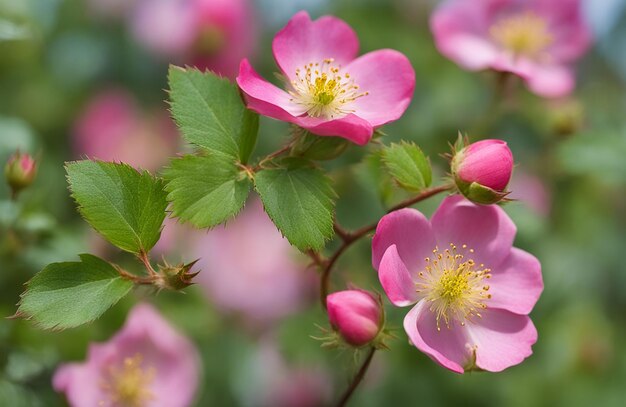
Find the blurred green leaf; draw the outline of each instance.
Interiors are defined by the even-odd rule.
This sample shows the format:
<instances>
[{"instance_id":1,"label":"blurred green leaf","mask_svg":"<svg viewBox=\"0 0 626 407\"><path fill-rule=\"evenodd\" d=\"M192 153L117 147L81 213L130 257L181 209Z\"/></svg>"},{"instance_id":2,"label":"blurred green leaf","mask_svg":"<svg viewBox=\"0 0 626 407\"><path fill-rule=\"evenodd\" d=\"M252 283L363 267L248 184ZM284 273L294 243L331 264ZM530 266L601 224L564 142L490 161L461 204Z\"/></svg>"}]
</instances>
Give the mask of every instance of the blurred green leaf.
<instances>
[{"instance_id":1,"label":"blurred green leaf","mask_svg":"<svg viewBox=\"0 0 626 407\"><path fill-rule=\"evenodd\" d=\"M255 186L263 202L266 212L291 244L303 251L310 249L320 250L327 240L333 236L334 202L336 195L331 185L331 181L319 170L306 166L306 162L298 160L293 160L288 163L286 168L266 169L257 173L255 177Z\"/></svg>"},{"instance_id":2,"label":"blurred green leaf","mask_svg":"<svg viewBox=\"0 0 626 407\"><path fill-rule=\"evenodd\" d=\"M349 146L351 142L345 139L338 137L323 137L311 134L307 132L307 133L301 136L293 149L293 155L299 156L307 159L321 161L334 159L343 153Z\"/></svg>"},{"instance_id":3,"label":"blurred green leaf","mask_svg":"<svg viewBox=\"0 0 626 407\"><path fill-rule=\"evenodd\" d=\"M429 186L432 181L432 172L430 164L427 158L418 146L411 142L403 142L396 144L392 144L383 150L383 161L391 175L402 188L412 192L418 192Z\"/></svg>"},{"instance_id":4,"label":"blurred green leaf","mask_svg":"<svg viewBox=\"0 0 626 407\"><path fill-rule=\"evenodd\" d=\"M28 282L26 291L22 295L19 305L17 315L31 319L44 329L62 329L75 327L94 320L127 294L133 286L132 282L122 278L113 266L100 258L89 254L81 254L79 262L52 263L37 274Z\"/></svg>"},{"instance_id":5,"label":"blurred green leaf","mask_svg":"<svg viewBox=\"0 0 626 407\"><path fill-rule=\"evenodd\" d=\"M169 72L169 79L172 115L180 127L183 137L190 142L213 153L230 157L246 163L250 156L256 143L258 128L258 115L246 108L239 93L238 87L229 81L210 72L203 73L194 69L185 69L171 65Z\"/></svg>"},{"instance_id":6,"label":"blurred green leaf","mask_svg":"<svg viewBox=\"0 0 626 407\"><path fill-rule=\"evenodd\" d=\"M85 160L66 164L66 168L73 198L76 200L80 212L90 225L111 243L124 250L133 253L148 252L156 243L160 236L167 206L166 193L163 188L163 181L154 177L145 171L139 172L128 165Z\"/></svg>"},{"instance_id":7,"label":"blurred green leaf","mask_svg":"<svg viewBox=\"0 0 626 407\"><path fill-rule=\"evenodd\" d=\"M166 189L169 194L168 198L172 203L173 215L200 228L212 227L221 223L236 215L243 206L250 190L251 182L245 173L235 164L231 158L218 155L204 156L187 155L181 158L173 160L164 175L167 181Z\"/></svg>"},{"instance_id":8,"label":"blurred green leaf","mask_svg":"<svg viewBox=\"0 0 626 407\"><path fill-rule=\"evenodd\" d=\"M626 132L602 133L590 135L582 135L572 138L561 144L558 152L558 156L563 166L569 173L579 175L590 175L607 182L622 183L626 180Z\"/></svg>"}]
</instances>

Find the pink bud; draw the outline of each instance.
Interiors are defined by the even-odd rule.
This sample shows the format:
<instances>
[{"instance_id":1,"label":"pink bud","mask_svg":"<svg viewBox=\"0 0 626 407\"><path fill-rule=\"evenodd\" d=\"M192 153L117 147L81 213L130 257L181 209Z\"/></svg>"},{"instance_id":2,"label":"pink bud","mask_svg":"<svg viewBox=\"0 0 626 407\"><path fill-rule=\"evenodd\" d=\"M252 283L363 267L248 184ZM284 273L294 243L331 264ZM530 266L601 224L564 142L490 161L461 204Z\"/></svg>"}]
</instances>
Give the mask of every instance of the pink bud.
<instances>
[{"instance_id":1,"label":"pink bud","mask_svg":"<svg viewBox=\"0 0 626 407\"><path fill-rule=\"evenodd\" d=\"M5 166L5 177L7 182L15 193L16 194L23 189L31 185L34 180L37 171L36 162L33 157L28 154L23 154L18 151L11 156Z\"/></svg>"},{"instance_id":2,"label":"pink bud","mask_svg":"<svg viewBox=\"0 0 626 407\"><path fill-rule=\"evenodd\" d=\"M330 322L333 327L348 344L355 346L362 346L369 343L375 339L380 331L383 320L382 315L381 304L371 293L361 290L347 290L330 294L327 298L327 309Z\"/></svg>"},{"instance_id":3,"label":"pink bud","mask_svg":"<svg viewBox=\"0 0 626 407\"><path fill-rule=\"evenodd\" d=\"M452 170L454 175L457 180L467 184L476 183L498 192L503 192L510 180L513 168L513 156L505 141L494 139L487 139L471 144L458 152L454 158L452 165Z\"/></svg>"}]
</instances>

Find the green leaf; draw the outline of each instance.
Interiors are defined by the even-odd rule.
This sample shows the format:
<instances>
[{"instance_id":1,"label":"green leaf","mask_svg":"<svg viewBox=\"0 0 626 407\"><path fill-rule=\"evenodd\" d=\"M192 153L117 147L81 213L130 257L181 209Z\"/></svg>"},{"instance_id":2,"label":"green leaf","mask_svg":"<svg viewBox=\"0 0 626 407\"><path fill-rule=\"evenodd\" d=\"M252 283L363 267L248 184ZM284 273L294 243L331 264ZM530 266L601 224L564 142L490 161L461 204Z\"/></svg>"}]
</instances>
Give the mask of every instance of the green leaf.
<instances>
[{"instance_id":1,"label":"green leaf","mask_svg":"<svg viewBox=\"0 0 626 407\"><path fill-rule=\"evenodd\" d=\"M221 223L236 215L243 206L250 190L251 182L246 173L241 170L230 158L218 155L202 156L187 155L181 158L173 160L164 175L167 181L166 189L169 194L168 198L172 203L173 215L184 221L189 222L199 228L205 228L212 227Z\"/></svg>"},{"instance_id":2,"label":"green leaf","mask_svg":"<svg viewBox=\"0 0 626 407\"><path fill-rule=\"evenodd\" d=\"M44 329L62 329L74 327L95 320L127 294L133 286L133 282L122 277L112 265L97 257L89 254L81 254L79 262L66 262L50 264L32 278L27 284L27 289L22 295L16 316L26 317L33 320Z\"/></svg>"},{"instance_id":3,"label":"green leaf","mask_svg":"<svg viewBox=\"0 0 626 407\"><path fill-rule=\"evenodd\" d=\"M246 108L241 98L238 87L229 81L210 72L204 73L194 69L185 69L171 65L169 72L169 80L172 115L179 126L183 136L189 142L216 154L230 157L246 164L256 144L258 128L258 115Z\"/></svg>"},{"instance_id":4,"label":"green leaf","mask_svg":"<svg viewBox=\"0 0 626 407\"><path fill-rule=\"evenodd\" d=\"M392 144L383 151L383 160L390 174L402 188L412 192L418 192L429 186L432 181L432 172L430 164L428 160L419 147L412 143L407 142L403 142L399 144Z\"/></svg>"},{"instance_id":5,"label":"green leaf","mask_svg":"<svg viewBox=\"0 0 626 407\"><path fill-rule=\"evenodd\" d=\"M90 225L111 243L124 250L133 253L149 252L159 239L167 205L163 182L144 171L140 173L129 165L86 160L66 164L66 168L73 198L76 200L80 212Z\"/></svg>"},{"instance_id":6,"label":"green leaf","mask_svg":"<svg viewBox=\"0 0 626 407\"><path fill-rule=\"evenodd\" d=\"M334 202L336 195L332 188L330 180L319 170L304 166L302 162L291 161L287 168L267 169L258 172L255 177L255 185L267 213L291 244L303 251L310 249L318 250L323 248L326 240L330 239L333 235Z\"/></svg>"}]
</instances>

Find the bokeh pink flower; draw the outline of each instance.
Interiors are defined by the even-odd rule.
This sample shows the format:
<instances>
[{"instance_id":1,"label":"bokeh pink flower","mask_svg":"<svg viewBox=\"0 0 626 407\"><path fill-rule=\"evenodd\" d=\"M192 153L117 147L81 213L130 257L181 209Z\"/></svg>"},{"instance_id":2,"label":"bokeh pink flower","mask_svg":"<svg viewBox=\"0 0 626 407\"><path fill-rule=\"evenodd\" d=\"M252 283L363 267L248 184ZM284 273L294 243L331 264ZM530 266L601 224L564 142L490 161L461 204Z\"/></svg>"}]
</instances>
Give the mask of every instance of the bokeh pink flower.
<instances>
[{"instance_id":1,"label":"bokeh pink flower","mask_svg":"<svg viewBox=\"0 0 626 407\"><path fill-rule=\"evenodd\" d=\"M139 304L132 309L123 328L107 342L89 345L86 362L63 364L57 370L53 378L53 385L56 391L65 393L69 404L73 407L98 406L107 407L132 406L169 407L188 407L193 401L201 373L199 357L193 344L173 328L153 307L146 304Z\"/></svg>"},{"instance_id":2,"label":"bokeh pink flower","mask_svg":"<svg viewBox=\"0 0 626 407\"><path fill-rule=\"evenodd\" d=\"M176 129L165 109L150 113L142 111L131 94L122 89L107 89L101 93L97 94L90 100L77 120L74 127L73 142L76 155L107 161L125 162L135 167L151 170L155 170L165 164L170 156L174 155L179 144L179 137Z\"/></svg>"},{"instance_id":3,"label":"bokeh pink flower","mask_svg":"<svg viewBox=\"0 0 626 407\"><path fill-rule=\"evenodd\" d=\"M430 23L437 47L441 53L466 69L473 70L491 69L514 74L522 78L532 92L545 97L559 97L567 95L574 89L575 80L571 65L585 53L591 42L591 33L582 15L580 0L447 0L434 11Z\"/></svg>"},{"instance_id":4,"label":"bokeh pink flower","mask_svg":"<svg viewBox=\"0 0 626 407\"><path fill-rule=\"evenodd\" d=\"M141 0L137 6L132 19L131 29L137 41L145 48L155 54L171 62L191 65L201 69L208 69L229 77L236 77L240 60L253 53L257 37L254 13L250 0Z\"/></svg>"},{"instance_id":5,"label":"bokeh pink flower","mask_svg":"<svg viewBox=\"0 0 626 407\"><path fill-rule=\"evenodd\" d=\"M208 232L195 243L192 253L194 257L200 258L196 269L202 270L195 280L206 292L212 303L220 310L229 315L241 318L243 323L253 329L260 329L271 325L278 320L301 310L306 303L313 298L316 275L306 268L306 262L281 234L264 211L260 201L255 199L248 202L244 210L233 220Z\"/></svg>"},{"instance_id":6,"label":"bokeh pink flower","mask_svg":"<svg viewBox=\"0 0 626 407\"><path fill-rule=\"evenodd\" d=\"M273 54L285 80L286 90L282 90L259 76L246 59L242 61L237 82L242 90L249 108L263 115L294 124L320 136L340 136L360 145L366 144L371 138L375 129L401 117L412 99L415 81L415 73L408 59L398 51L385 49L368 53L357 58L359 43L355 32L343 21L333 16L325 16L313 21L305 11L296 14L282 30L273 39Z\"/></svg>"},{"instance_id":7,"label":"bokeh pink flower","mask_svg":"<svg viewBox=\"0 0 626 407\"><path fill-rule=\"evenodd\" d=\"M512 246L516 231L515 225L500 207L476 205L457 195L446 198L429 221L423 214L414 209L402 209L384 216L379 223L372 243L373 263L385 292L394 305L403 307L415 304L404 320L404 327L413 345L444 367L459 373L469 369L479 369L496 372L517 364L532 354L531 346L537 341L537 332L529 316L543 289L540 263L533 255Z\"/></svg>"},{"instance_id":8,"label":"bokeh pink flower","mask_svg":"<svg viewBox=\"0 0 626 407\"><path fill-rule=\"evenodd\" d=\"M352 289L332 293L326 298L328 316L332 327L336 330L346 343L355 346L363 346L373 341L377 336L381 328L383 321L383 316L381 304L375 296L367 291Z\"/></svg>"}]
</instances>

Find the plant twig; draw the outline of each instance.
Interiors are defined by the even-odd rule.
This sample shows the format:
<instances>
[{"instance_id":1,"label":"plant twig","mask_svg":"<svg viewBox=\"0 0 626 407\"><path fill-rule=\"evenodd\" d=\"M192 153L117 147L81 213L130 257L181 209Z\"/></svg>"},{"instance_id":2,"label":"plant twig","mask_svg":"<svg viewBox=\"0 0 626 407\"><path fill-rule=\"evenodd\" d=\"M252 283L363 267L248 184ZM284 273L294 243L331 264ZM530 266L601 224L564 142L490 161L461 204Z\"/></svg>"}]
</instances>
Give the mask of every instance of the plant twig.
<instances>
[{"instance_id":1,"label":"plant twig","mask_svg":"<svg viewBox=\"0 0 626 407\"><path fill-rule=\"evenodd\" d=\"M320 279L320 300L323 307L326 308L326 298L329 292L330 276L333 266L348 248L354 243L375 230L377 226L378 222L367 225L352 232L347 231L335 221L335 231L343 241L341 245L324 265ZM416 196L403 201L389 209L386 213L389 213L415 204L452 188L448 183L440 186L431 188L424 191Z\"/></svg>"},{"instance_id":2,"label":"plant twig","mask_svg":"<svg viewBox=\"0 0 626 407\"><path fill-rule=\"evenodd\" d=\"M371 347L361 366L359 370L353 379L350 385L343 394L340 400L336 405L338 407L342 407L346 406L356 389L362 381L370 365L374 355L377 348Z\"/></svg>"}]
</instances>

